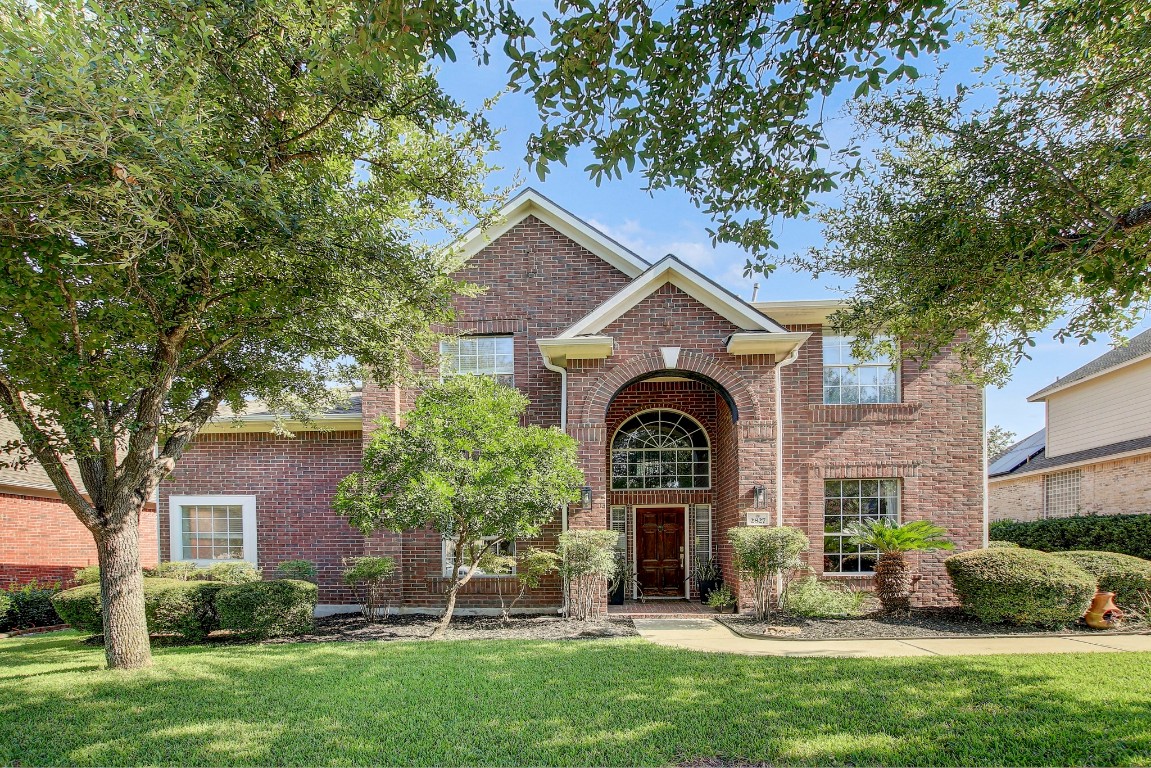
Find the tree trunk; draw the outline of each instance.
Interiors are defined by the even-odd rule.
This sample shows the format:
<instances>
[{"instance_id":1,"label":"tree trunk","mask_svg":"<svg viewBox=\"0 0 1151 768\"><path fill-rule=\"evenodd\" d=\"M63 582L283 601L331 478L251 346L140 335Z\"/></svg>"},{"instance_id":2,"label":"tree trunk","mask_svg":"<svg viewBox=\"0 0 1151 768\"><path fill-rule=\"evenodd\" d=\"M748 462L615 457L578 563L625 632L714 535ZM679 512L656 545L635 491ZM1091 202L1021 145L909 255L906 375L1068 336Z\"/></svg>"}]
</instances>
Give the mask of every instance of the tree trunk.
<instances>
[{"instance_id":1,"label":"tree trunk","mask_svg":"<svg viewBox=\"0 0 1151 768\"><path fill-rule=\"evenodd\" d=\"M882 605L885 612L906 612L910 611L911 579L911 571L904 552L886 552L881 553L876 564L875 575L876 594Z\"/></svg>"},{"instance_id":2,"label":"tree trunk","mask_svg":"<svg viewBox=\"0 0 1151 768\"><path fill-rule=\"evenodd\" d=\"M142 573L139 550L139 510L120 515L112 514L111 518L123 520L118 527L97 533L95 537L99 563L105 652L108 667L114 669L137 669L152 666L148 629L146 624Z\"/></svg>"},{"instance_id":3,"label":"tree trunk","mask_svg":"<svg viewBox=\"0 0 1151 768\"><path fill-rule=\"evenodd\" d=\"M456 601L458 591L461 585L459 580L455 579L452 586L447 593L447 599L444 613L440 622L430 636L433 639L442 639L445 635L452 617Z\"/></svg>"}]
</instances>

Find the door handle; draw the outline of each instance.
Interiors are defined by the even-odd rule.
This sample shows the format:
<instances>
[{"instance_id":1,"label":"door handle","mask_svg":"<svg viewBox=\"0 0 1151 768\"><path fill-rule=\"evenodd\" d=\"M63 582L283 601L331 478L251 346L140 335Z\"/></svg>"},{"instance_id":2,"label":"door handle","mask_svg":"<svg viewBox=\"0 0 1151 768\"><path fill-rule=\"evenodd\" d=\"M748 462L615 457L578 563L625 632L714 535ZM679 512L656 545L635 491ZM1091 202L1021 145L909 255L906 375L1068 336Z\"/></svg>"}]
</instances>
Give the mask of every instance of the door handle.
<instances>
[{"instance_id":1,"label":"door handle","mask_svg":"<svg viewBox=\"0 0 1151 768\"><path fill-rule=\"evenodd\" d=\"M685 557L684 547L680 545L679 550L679 563L682 569L685 564L684 555Z\"/></svg>"}]
</instances>

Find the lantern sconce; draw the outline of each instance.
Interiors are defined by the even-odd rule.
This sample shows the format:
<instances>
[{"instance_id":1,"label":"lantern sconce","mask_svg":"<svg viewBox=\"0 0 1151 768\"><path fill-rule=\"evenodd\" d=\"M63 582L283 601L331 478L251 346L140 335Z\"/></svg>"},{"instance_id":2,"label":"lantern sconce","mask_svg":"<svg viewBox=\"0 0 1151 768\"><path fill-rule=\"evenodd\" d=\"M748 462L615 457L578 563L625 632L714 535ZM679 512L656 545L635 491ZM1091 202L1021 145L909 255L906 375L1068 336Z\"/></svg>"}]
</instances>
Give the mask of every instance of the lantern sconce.
<instances>
[{"instance_id":1,"label":"lantern sconce","mask_svg":"<svg viewBox=\"0 0 1151 768\"><path fill-rule=\"evenodd\" d=\"M592 506L592 488L589 486L585 486L580 489L581 508L585 510L590 510Z\"/></svg>"},{"instance_id":2,"label":"lantern sconce","mask_svg":"<svg viewBox=\"0 0 1151 768\"><path fill-rule=\"evenodd\" d=\"M758 509L766 507L767 503L767 494L765 486L761 485L757 485L752 488L753 506Z\"/></svg>"}]
</instances>

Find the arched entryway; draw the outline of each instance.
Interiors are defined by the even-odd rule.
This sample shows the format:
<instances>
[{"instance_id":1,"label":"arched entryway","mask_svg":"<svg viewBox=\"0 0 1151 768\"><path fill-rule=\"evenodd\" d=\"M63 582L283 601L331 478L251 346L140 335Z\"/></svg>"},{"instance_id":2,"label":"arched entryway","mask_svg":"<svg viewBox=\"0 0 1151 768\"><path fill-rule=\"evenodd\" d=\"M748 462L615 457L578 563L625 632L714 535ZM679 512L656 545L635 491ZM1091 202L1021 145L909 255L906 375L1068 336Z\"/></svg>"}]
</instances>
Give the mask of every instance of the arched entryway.
<instances>
[{"instance_id":1,"label":"arched entryway","mask_svg":"<svg viewBox=\"0 0 1151 768\"><path fill-rule=\"evenodd\" d=\"M699 376L685 376L679 371L658 371L636 379L614 392L605 415L606 437L605 474L609 507L608 525L620 534L619 548L628 572L623 591L623 599L699 599L694 572L707 562L720 563L721 549L717 536L735 518L738 489L738 464L735 434L736 409L728 392L715 382Z\"/></svg>"}]
</instances>

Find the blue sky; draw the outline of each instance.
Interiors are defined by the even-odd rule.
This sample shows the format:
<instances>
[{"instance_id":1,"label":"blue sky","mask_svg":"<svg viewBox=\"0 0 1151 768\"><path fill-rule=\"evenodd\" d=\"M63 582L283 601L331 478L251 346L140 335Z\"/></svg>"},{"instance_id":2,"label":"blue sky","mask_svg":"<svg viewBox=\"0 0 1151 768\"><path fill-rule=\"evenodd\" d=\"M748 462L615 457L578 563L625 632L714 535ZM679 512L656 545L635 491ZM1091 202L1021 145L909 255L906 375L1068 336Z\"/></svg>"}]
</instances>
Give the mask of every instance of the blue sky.
<instances>
[{"instance_id":1,"label":"blue sky","mask_svg":"<svg viewBox=\"0 0 1151 768\"><path fill-rule=\"evenodd\" d=\"M750 298L754 281L760 283L760 300L835 298L851 286L781 267L769 276L742 277L746 256L739 248L723 244L714 248L706 231L711 222L678 190L663 190L653 195L643 191L643 179L636 173L596 186L583 170L590 155L573 150L567 167L555 166L545 181L540 181L524 160L526 140L539 123L532 99L521 93L505 93L488 115L491 122L503 129L500 152L490 160L503 168L491 177L492 187L508 186L518 178L651 261L671 252L744 298ZM1056 342L1051 329L1040 338L1030 360L1022 361L1005 387L987 389L987 424L1000 424L1022 437L1043 426L1043 405L1026 403L1027 396L1111 348L1106 338L1087 345ZM506 82L505 59L494 53L491 66L478 66L461 44L458 63L443 65L440 79L449 92L475 109L486 99L501 92ZM983 59L981 49L958 43L943 54L938 62L917 62L921 72L938 74L945 85L959 81L969 84L978 82L970 70ZM780 219L775 226L782 253L800 252L822 242L821 229L814 221ZM826 114L836 114L853 88L844 88L830 99ZM839 116L831 129L845 137L852 131L849 119ZM838 194L831 193L820 200L835 205ZM1131 335L1151 326L1147 319Z\"/></svg>"}]
</instances>

